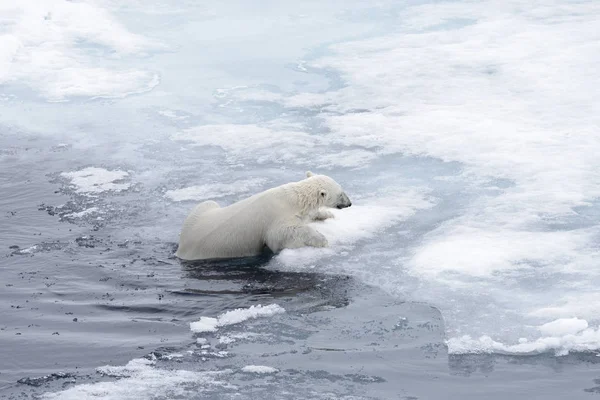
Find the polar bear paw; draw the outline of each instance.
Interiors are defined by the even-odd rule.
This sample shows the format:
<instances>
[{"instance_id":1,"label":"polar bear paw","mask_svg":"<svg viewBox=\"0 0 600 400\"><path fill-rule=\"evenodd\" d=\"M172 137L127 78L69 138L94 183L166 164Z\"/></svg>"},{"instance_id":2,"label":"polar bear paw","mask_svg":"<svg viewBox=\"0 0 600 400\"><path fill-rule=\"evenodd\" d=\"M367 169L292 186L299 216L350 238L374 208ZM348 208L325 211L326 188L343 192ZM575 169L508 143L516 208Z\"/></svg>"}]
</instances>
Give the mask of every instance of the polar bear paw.
<instances>
[{"instance_id":1,"label":"polar bear paw","mask_svg":"<svg viewBox=\"0 0 600 400\"><path fill-rule=\"evenodd\" d=\"M332 212L325 210L318 210L313 217L313 220L318 221L327 220L325 219L335 218L335 216Z\"/></svg>"},{"instance_id":2,"label":"polar bear paw","mask_svg":"<svg viewBox=\"0 0 600 400\"><path fill-rule=\"evenodd\" d=\"M306 245L308 246L315 247L328 247L328 242L326 238L321 234L317 232L315 232L316 234L312 236L306 241Z\"/></svg>"}]
</instances>

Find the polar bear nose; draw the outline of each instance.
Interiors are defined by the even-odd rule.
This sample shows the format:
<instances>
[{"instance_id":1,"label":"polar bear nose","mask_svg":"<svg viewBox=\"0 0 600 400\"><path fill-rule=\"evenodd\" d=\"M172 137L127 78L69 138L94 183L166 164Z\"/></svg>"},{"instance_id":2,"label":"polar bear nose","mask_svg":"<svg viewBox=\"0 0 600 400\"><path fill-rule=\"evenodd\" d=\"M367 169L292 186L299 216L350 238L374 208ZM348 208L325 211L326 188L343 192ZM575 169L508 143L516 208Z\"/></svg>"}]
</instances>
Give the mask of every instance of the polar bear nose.
<instances>
[{"instance_id":1,"label":"polar bear nose","mask_svg":"<svg viewBox=\"0 0 600 400\"><path fill-rule=\"evenodd\" d=\"M352 203L348 196L344 193L343 193L341 197L341 201L338 208L346 208L351 206L352 204Z\"/></svg>"},{"instance_id":2,"label":"polar bear nose","mask_svg":"<svg viewBox=\"0 0 600 400\"><path fill-rule=\"evenodd\" d=\"M353 204L352 203L349 198L345 195L344 194L341 201L336 207L339 209L341 209L349 207Z\"/></svg>"}]
</instances>

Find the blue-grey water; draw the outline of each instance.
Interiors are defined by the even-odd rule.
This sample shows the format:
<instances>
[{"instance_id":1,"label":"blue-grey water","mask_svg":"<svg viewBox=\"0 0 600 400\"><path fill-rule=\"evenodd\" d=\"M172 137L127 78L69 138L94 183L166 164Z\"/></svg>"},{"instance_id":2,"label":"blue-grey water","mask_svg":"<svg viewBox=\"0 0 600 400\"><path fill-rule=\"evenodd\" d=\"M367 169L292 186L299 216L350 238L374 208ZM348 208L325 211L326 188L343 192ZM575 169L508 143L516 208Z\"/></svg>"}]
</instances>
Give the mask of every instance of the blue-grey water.
<instances>
[{"instance_id":1,"label":"blue-grey water","mask_svg":"<svg viewBox=\"0 0 600 400\"><path fill-rule=\"evenodd\" d=\"M247 2L68 0L0 2L0 305L0 397L59 399L164 399L179 398L252 399L588 399L600 394L600 295L600 201L600 99L598 7L595 1L572 2L555 0L529 4L513 1ZM265 189L302 178L307 170L332 175L352 198L353 206L316 227L329 238L330 249L302 249L234 261L183 263L174 257L182 221L196 202L213 199L225 205Z\"/></svg>"}]
</instances>

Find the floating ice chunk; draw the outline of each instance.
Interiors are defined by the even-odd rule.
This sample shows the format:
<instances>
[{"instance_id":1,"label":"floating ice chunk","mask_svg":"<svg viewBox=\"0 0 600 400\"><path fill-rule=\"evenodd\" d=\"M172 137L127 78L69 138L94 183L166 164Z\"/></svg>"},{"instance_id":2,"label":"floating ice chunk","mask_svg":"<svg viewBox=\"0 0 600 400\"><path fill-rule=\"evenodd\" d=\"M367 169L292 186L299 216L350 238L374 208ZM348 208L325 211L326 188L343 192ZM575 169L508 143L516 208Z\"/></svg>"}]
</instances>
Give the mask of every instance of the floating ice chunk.
<instances>
[{"instance_id":1,"label":"floating ice chunk","mask_svg":"<svg viewBox=\"0 0 600 400\"><path fill-rule=\"evenodd\" d=\"M194 322L190 323L190 328L192 332L200 333L205 332L216 332L219 325L219 322L217 318L207 317L201 317L199 321Z\"/></svg>"},{"instance_id":2,"label":"floating ice chunk","mask_svg":"<svg viewBox=\"0 0 600 400\"><path fill-rule=\"evenodd\" d=\"M269 374L278 372L278 369L271 367L267 366L251 365L247 365L249 366L245 366L241 369L243 372L261 374Z\"/></svg>"},{"instance_id":3,"label":"floating ice chunk","mask_svg":"<svg viewBox=\"0 0 600 400\"><path fill-rule=\"evenodd\" d=\"M228 335L220 336L219 339L219 343L224 344L230 344L235 342L238 340L242 340L249 339L260 336L259 334L250 332L243 332L241 333L236 333Z\"/></svg>"},{"instance_id":4,"label":"floating ice chunk","mask_svg":"<svg viewBox=\"0 0 600 400\"><path fill-rule=\"evenodd\" d=\"M183 354L177 353L173 353L171 354L167 354L162 356L161 358L163 359L170 360L174 359L183 358L184 356Z\"/></svg>"},{"instance_id":5,"label":"floating ice chunk","mask_svg":"<svg viewBox=\"0 0 600 400\"><path fill-rule=\"evenodd\" d=\"M335 218L311 224L328 238L330 245L335 245L339 244L343 245L352 244L360 240L368 239L374 237L377 233L414 214L418 208L414 208L398 206L380 205L376 203L369 203L362 205L354 205L350 208L342 210L334 209L330 211L335 215ZM403 199L399 199L400 204Z\"/></svg>"},{"instance_id":6,"label":"floating ice chunk","mask_svg":"<svg viewBox=\"0 0 600 400\"><path fill-rule=\"evenodd\" d=\"M96 369L98 373L108 376L115 377L129 377L133 375L138 372L142 371L148 366L153 365L157 362L152 359L141 358L137 359L130 360L125 366L107 366L99 367Z\"/></svg>"},{"instance_id":7,"label":"floating ice chunk","mask_svg":"<svg viewBox=\"0 0 600 400\"><path fill-rule=\"evenodd\" d=\"M210 332L215 332L219 327L231 325L240 323L249 319L255 319L259 317L266 317L286 312L283 308L276 304L274 304L263 306L259 304L246 309L242 308L237 309L226 312L220 315L216 318L206 317L201 317L199 321L190 323L190 330L195 333Z\"/></svg>"},{"instance_id":8,"label":"floating ice chunk","mask_svg":"<svg viewBox=\"0 0 600 400\"><path fill-rule=\"evenodd\" d=\"M223 197L230 195L249 192L249 191L265 184L267 180L263 178L251 178L253 179L240 180L225 184L221 183L206 184L173 190L169 190L165 193L165 197L177 202L191 200L198 201Z\"/></svg>"},{"instance_id":9,"label":"floating ice chunk","mask_svg":"<svg viewBox=\"0 0 600 400\"><path fill-rule=\"evenodd\" d=\"M107 381L90 384L80 384L55 393L46 393L40 396L44 399L77 400L89 398L111 400L136 400L142 398L168 398L175 395L183 397L196 396L205 390L219 388L235 389L236 387L225 381L218 380L219 377L231 373L231 370L198 372L183 370L163 370L155 367L156 360L140 359L134 359L124 366L108 366L97 368L98 372L104 375L121 378L115 381Z\"/></svg>"},{"instance_id":10,"label":"floating ice chunk","mask_svg":"<svg viewBox=\"0 0 600 400\"><path fill-rule=\"evenodd\" d=\"M92 207L85 210L65 215L65 218L82 218L89 215L94 213L98 213L100 211L98 207Z\"/></svg>"},{"instance_id":11,"label":"floating ice chunk","mask_svg":"<svg viewBox=\"0 0 600 400\"><path fill-rule=\"evenodd\" d=\"M545 325L551 325L545 328L544 336L531 341L524 338L519 339L517 344L507 344L497 341L486 335L474 339L468 335L452 338L447 341L449 353L453 354L476 353L528 354L536 354L554 351L556 355L565 355L572 351L577 352L583 352L597 350L600 346L600 328L587 328L587 321L575 318L571 320L566 319L555 321Z\"/></svg>"},{"instance_id":12,"label":"floating ice chunk","mask_svg":"<svg viewBox=\"0 0 600 400\"><path fill-rule=\"evenodd\" d=\"M582 331L588 327L588 322L585 320L577 318L562 318L545 324L539 327L541 333L547 336L561 336L569 334L576 334Z\"/></svg>"},{"instance_id":13,"label":"floating ice chunk","mask_svg":"<svg viewBox=\"0 0 600 400\"><path fill-rule=\"evenodd\" d=\"M75 187L75 192L86 195L95 195L102 192L111 191L119 192L128 189L131 185L130 183L122 182L117 183L117 181L123 180L129 177L129 173L124 171L116 170L109 170L97 167L88 167L81 170L72 172L64 172L60 175L71 180L71 185Z\"/></svg>"},{"instance_id":14,"label":"floating ice chunk","mask_svg":"<svg viewBox=\"0 0 600 400\"><path fill-rule=\"evenodd\" d=\"M37 250L39 246L38 245L34 245L27 248L19 250L18 251L19 254L28 254L33 253Z\"/></svg>"},{"instance_id":15,"label":"floating ice chunk","mask_svg":"<svg viewBox=\"0 0 600 400\"><path fill-rule=\"evenodd\" d=\"M259 304L246 309L241 308L229 311L219 316L219 325L222 326L237 324L249 319L255 319L259 317L267 317L286 312L281 306L274 304L263 306Z\"/></svg>"},{"instance_id":16,"label":"floating ice chunk","mask_svg":"<svg viewBox=\"0 0 600 400\"><path fill-rule=\"evenodd\" d=\"M536 263L541 265L550 264L562 265L567 259L576 259L581 248L585 246L586 239L583 235L572 232L556 231L545 232L508 230L499 228L493 229L466 226L452 227L440 228L425 240L422 245L415 253L409 264L414 274L420 276L431 275L431 276L450 271L455 271L469 276L489 276L495 272L521 268Z\"/></svg>"},{"instance_id":17,"label":"floating ice chunk","mask_svg":"<svg viewBox=\"0 0 600 400\"><path fill-rule=\"evenodd\" d=\"M219 343L224 344L230 344L235 342L236 340L236 339L230 336L222 336L220 337L219 338Z\"/></svg>"}]
</instances>

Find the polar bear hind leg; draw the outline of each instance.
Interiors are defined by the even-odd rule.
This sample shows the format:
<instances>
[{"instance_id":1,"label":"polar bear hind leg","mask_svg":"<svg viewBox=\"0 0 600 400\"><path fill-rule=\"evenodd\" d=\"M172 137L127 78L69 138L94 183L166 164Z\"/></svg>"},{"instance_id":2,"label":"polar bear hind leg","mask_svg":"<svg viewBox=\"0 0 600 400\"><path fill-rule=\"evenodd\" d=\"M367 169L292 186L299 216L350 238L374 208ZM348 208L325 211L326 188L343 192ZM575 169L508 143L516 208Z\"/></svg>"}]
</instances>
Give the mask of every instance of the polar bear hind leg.
<instances>
[{"instance_id":1,"label":"polar bear hind leg","mask_svg":"<svg viewBox=\"0 0 600 400\"><path fill-rule=\"evenodd\" d=\"M301 225L292 225L290 226L283 226L273 229L267 233L266 244L271 251L275 253L283 249L288 248L292 249L309 246L314 247L328 247L328 242L324 235L309 226Z\"/></svg>"}]
</instances>

